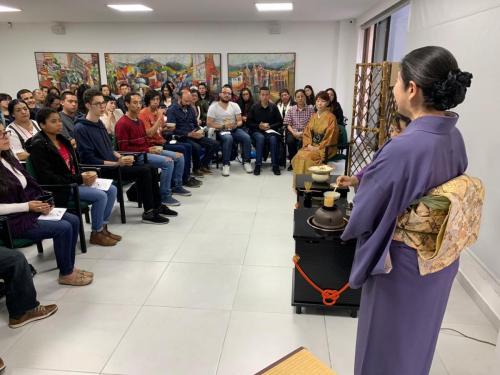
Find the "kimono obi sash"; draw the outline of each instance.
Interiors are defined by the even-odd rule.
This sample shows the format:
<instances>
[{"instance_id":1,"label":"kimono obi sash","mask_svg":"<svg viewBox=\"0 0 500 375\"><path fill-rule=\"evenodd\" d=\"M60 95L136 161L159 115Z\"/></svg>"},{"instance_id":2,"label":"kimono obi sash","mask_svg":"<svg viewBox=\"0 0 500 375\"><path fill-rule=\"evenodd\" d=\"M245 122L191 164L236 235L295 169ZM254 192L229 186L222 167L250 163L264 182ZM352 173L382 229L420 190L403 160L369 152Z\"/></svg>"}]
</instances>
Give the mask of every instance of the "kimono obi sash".
<instances>
[{"instance_id":1,"label":"kimono obi sash","mask_svg":"<svg viewBox=\"0 0 500 375\"><path fill-rule=\"evenodd\" d=\"M482 208L484 200L485 190L481 180L463 174L429 191L427 195L413 202L398 219L393 239L404 243L417 251L420 275L424 275L440 271L450 265L459 258L461 251L475 243L479 233Z\"/></svg>"}]
</instances>

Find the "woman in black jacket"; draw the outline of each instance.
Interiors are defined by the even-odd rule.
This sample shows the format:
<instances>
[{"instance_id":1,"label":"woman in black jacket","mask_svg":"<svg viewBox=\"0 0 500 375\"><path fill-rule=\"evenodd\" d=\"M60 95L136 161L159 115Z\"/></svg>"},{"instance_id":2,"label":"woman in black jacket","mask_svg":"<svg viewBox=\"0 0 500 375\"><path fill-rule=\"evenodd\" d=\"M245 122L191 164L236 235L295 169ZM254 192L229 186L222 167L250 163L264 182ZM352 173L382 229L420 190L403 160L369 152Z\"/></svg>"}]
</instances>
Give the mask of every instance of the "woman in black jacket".
<instances>
[{"instance_id":1,"label":"woman in black jacket","mask_svg":"<svg viewBox=\"0 0 500 375\"><path fill-rule=\"evenodd\" d=\"M32 138L27 146L30 151L30 160L36 172L38 182L42 184L61 184L78 183L80 200L91 203L92 232L89 243L104 246L112 246L121 240L120 236L113 234L108 230L107 225L116 199L117 189L112 184L107 191L100 190L91 186L96 182L96 173L81 173L77 158L73 148L68 140L60 134L62 127L62 122L57 111L50 108L41 108L37 115L42 131ZM54 193L55 204L66 203L68 199L73 199L67 190Z\"/></svg>"},{"instance_id":2,"label":"woman in black jacket","mask_svg":"<svg viewBox=\"0 0 500 375\"><path fill-rule=\"evenodd\" d=\"M253 97L250 89L246 88L244 88L240 91L239 98L237 102L237 103L241 110L242 122L242 126L244 130L248 131L247 124L246 125L248 114L250 110L250 109L254 103Z\"/></svg>"}]
</instances>

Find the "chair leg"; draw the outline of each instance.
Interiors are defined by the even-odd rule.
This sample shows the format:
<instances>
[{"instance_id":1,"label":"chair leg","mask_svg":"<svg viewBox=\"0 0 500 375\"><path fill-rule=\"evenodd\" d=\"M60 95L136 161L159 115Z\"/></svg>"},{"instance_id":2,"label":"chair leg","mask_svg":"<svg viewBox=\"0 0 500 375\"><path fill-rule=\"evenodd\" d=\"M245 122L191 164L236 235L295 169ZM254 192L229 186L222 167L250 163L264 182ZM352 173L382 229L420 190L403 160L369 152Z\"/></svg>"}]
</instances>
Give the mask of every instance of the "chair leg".
<instances>
[{"instance_id":1,"label":"chair leg","mask_svg":"<svg viewBox=\"0 0 500 375\"><path fill-rule=\"evenodd\" d=\"M125 208L124 204L123 189L121 186L118 186L117 197L117 199L119 203L121 220L122 224L125 224L126 222Z\"/></svg>"},{"instance_id":2,"label":"chair leg","mask_svg":"<svg viewBox=\"0 0 500 375\"><path fill-rule=\"evenodd\" d=\"M84 226L82 217L80 217L80 225L79 232L80 244L81 252L86 254L87 250L85 234Z\"/></svg>"},{"instance_id":3,"label":"chair leg","mask_svg":"<svg viewBox=\"0 0 500 375\"><path fill-rule=\"evenodd\" d=\"M85 216L85 222L88 224L90 224L90 219L89 210L87 209L84 214Z\"/></svg>"},{"instance_id":4,"label":"chair leg","mask_svg":"<svg viewBox=\"0 0 500 375\"><path fill-rule=\"evenodd\" d=\"M41 241L39 241L36 243L37 249L39 254L43 254L44 251L43 246Z\"/></svg>"}]
</instances>

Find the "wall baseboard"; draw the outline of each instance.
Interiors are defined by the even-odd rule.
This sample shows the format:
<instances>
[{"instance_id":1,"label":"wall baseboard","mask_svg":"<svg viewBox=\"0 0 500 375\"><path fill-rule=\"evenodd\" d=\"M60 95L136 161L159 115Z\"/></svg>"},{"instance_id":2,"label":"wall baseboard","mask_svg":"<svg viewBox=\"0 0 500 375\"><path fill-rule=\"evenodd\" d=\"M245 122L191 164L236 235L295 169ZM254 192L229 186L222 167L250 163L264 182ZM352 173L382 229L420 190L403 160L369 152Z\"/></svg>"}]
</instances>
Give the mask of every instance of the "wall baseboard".
<instances>
[{"instance_id":1,"label":"wall baseboard","mask_svg":"<svg viewBox=\"0 0 500 375\"><path fill-rule=\"evenodd\" d=\"M493 276L476 256L470 250L462 251L460 262L460 267L457 278L460 283L478 306L496 328L500 332L500 282Z\"/></svg>"}]
</instances>

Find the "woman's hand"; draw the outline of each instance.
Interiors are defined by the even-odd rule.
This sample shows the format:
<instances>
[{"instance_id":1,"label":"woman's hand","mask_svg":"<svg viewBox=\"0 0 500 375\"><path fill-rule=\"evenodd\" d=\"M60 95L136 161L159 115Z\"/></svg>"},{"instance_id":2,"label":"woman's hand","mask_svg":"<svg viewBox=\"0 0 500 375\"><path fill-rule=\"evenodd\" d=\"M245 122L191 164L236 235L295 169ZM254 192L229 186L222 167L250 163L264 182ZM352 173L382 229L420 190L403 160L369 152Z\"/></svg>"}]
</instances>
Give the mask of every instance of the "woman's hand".
<instances>
[{"instance_id":1,"label":"woman's hand","mask_svg":"<svg viewBox=\"0 0 500 375\"><path fill-rule=\"evenodd\" d=\"M49 213L50 212L52 208L48 203L41 201L36 200L34 201L29 201L28 203L30 212L40 213L45 215Z\"/></svg>"},{"instance_id":2,"label":"woman's hand","mask_svg":"<svg viewBox=\"0 0 500 375\"><path fill-rule=\"evenodd\" d=\"M354 187L358 185L359 183L359 181L357 177L355 176L338 176L336 182L337 186L342 188L345 187L353 186Z\"/></svg>"}]
</instances>

